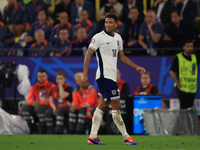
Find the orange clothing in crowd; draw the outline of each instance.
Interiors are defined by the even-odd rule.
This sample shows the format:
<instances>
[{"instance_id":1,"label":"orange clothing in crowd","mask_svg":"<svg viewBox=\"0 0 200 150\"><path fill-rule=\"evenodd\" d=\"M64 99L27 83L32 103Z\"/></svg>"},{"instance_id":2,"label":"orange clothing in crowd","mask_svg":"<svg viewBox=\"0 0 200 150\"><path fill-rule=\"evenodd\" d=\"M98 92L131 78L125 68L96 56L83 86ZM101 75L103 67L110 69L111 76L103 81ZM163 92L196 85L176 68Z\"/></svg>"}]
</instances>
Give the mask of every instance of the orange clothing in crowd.
<instances>
[{"instance_id":1,"label":"orange clothing in crowd","mask_svg":"<svg viewBox=\"0 0 200 150\"><path fill-rule=\"evenodd\" d=\"M69 92L70 95L65 99L64 100L59 97L59 90L57 85L53 88L50 94L52 97L56 106L56 108L67 107L65 106L70 106L70 102L72 101L72 92L73 90L71 86L67 83L65 83L64 88L63 86L64 91Z\"/></svg>"},{"instance_id":2,"label":"orange clothing in crowd","mask_svg":"<svg viewBox=\"0 0 200 150\"><path fill-rule=\"evenodd\" d=\"M33 101L39 101L41 105L45 105L49 107L50 107L49 101L48 97L49 98L50 91L51 91L54 86L55 88L55 85L47 80L43 83L40 83L38 82L32 86L31 87L29 93L29 95L27 99L27 103L30 105L32 105Z\"/></svg>"},{"instance_id":3,"label":"orange clothing in crowd","mask_svg":"<svg viewBox=\"0 0 200 150\"><path fill-rule=\"evenodd\" d=\"M160 93L159 89L154 85L153 84L149 84L149 86L147 88L143 89L142 86L137 87L134 92L133 95L159 95Z\"/></svg>"},{"instance_id":4,"label":"orange clothing in crowd","mask_svg":"<svg viewBox=\"0 0 200 150\"><path fill-rule=\"evenodd\" d=\"M88 87L88 88L81 91L82 90L77 91L73 91L73 100L71 104L71 106L76 106L78 110L84 107L87 107L87 112L86 117L88 118L92 118L91 111L94 106L97 106L99 101L97 97L98 95L98 94L95 88L91 86Z\"/></svg>"}]
</instances>

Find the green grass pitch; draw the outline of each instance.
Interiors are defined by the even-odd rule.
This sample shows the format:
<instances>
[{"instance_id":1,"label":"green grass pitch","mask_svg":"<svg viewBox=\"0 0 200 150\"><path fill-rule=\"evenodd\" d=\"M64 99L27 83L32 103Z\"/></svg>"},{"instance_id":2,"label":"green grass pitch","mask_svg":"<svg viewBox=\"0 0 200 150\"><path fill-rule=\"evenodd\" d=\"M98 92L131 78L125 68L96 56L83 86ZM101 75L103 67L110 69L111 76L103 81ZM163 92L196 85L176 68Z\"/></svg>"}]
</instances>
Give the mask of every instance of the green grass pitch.
<instances>
[{"instance_id":1,"label":"green grass pitch","mask_svg":"<svg viewBox=\"0 0 200 150\"><path fill-rule=\"evenodd\" d=\"M107 145L88 145L86 142L89 135L0 135L0 150L127 150L131 149L138 150L142 149L143 150L158 150L156 149L163 150L200 150L200 136L142 136L136 135L132 136L135 141L138 142L138 145L124 145L122 136L118 135L100 135L99 137L101 141L107 143Z\"/></svg>"}]
</instances>

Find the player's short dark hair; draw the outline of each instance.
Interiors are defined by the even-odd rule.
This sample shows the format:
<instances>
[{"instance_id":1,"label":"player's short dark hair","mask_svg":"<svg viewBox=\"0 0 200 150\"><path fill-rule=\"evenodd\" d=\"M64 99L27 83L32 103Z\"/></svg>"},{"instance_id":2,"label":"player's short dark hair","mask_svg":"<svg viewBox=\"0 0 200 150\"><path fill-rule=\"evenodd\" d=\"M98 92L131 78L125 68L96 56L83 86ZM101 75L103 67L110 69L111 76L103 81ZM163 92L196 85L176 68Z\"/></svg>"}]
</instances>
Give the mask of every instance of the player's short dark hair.
<instances>
[{"instance_id":1,"label":"player's short dark hair","mask_svg":"<svg viewBox=\"0 0 200 150\"><path fill-rule=\"evenodd\" d=\"M117 24L118 20L118 17L114 14L108 14L107 16L106 14L105 20L106 18L110 18L114 19L114 20Z\"/></svg>"},{"instance_id":2,"label":"player's short dark hair","mask_svg":"<svg viewBox=\"0 0 200 150\"><path fill-rule=\"evenodd\" d=\"M178 10L174 10L171 12L172 13L170 14L175 13L180 17L180 11Z\"/></svg>"},{"instance_id":3,"label":"player's short dark hair","mask_svg":"<svg viewBox=\"0 0 200 150\"><path fill-rule=\"evenodd\" d=\"M57 72L56 77L59 75L63 76L65 79L65 73L63 72Z\"/></svg>"},{"instance_id":4,"label":"player's short dark hair","mask_svg":"<svg viewBox=\"0 0 200 150\"><path fill-rule=\"evenodd\" d=\"M59 34L61 30L67 30L69 34L69 30L65 27L60 27L59 32L58 32Z\"/></svg>"},{"instance_id":5,"label":"player's short dark hair","mask_svg":"<svg viewBox=\"0 0 200 150\"><path fill-rule=\"evenodd\" d=\"M37 17L39 13L43 11L44 11L45 15L47 15L45 10L44 9L40 9L37 13Z\"/></svg>"},{"instance_id":6,"label":"player's short dark hair","mask_svg":"<svg viewBox=\"0 0 200 150\"><path fill-rule=\"evenodd\" d=\"M41 73L47 73L45 69L40 69L39 68L38 73L40 72Z\"/></svg>"}]
</instances>

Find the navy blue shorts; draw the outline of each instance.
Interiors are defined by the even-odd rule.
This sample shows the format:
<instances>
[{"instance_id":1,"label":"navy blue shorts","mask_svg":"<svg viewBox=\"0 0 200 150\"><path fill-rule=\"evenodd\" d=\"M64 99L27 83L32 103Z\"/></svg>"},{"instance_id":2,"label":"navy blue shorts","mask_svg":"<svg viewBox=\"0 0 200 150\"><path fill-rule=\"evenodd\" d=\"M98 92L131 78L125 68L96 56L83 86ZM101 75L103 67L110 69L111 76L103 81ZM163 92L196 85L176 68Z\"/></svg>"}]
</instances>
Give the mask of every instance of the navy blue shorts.
<instances>
[{"instance_id":1,"label":"navy blue shorts","mask_svg":"<svg viewBox=\"0 0 200 150\"><path fill-rule=\"evenodd\" d=\"M100 78L96 80L100 91L99 94L99 95L103 97L105 101L110 100L118 99L120 98L118 90L118 86L117 86L116 82L115 82L112 80L104 78Z\"/></svg>"}]
</instances>

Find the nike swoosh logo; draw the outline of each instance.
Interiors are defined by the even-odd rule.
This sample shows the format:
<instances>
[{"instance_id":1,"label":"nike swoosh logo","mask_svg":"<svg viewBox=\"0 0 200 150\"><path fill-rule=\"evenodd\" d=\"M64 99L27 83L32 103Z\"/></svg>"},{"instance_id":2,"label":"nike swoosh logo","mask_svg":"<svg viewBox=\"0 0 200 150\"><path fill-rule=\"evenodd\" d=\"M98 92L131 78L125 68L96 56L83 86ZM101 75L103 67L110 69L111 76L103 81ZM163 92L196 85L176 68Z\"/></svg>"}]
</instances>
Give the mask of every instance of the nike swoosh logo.
<instances>
[{"instance_id":1,"label":"nike swoosh logo","mask_svg":"<svg viewBox=\"0 0 200 150\"><path fill-rule=\"evenodd\" d=\"M108 43L106 44L108 44L112 43L110 42Z\"/></svg>"}]
</instances>

